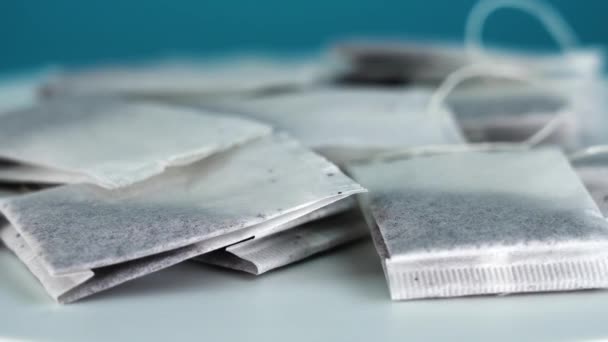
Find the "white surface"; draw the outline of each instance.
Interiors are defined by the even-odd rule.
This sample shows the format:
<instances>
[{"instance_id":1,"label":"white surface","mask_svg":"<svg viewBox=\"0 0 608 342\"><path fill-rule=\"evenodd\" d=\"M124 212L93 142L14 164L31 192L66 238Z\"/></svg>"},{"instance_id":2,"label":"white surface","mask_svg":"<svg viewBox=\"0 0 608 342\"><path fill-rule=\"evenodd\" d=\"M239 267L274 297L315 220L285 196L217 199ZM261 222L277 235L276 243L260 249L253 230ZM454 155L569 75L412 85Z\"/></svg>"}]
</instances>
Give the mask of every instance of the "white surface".
<instances>
[{"instance_id":1,"label":"white surface","mask_svg":"<svg viewBox=\"0 0 608 342\"><path fill-rule=\"evenodd\" d=\"M394 302L390 302L382 269L370 242L350 246L256 278L252 276L193 263L186 263L137 280L78 303L62 306L53 302L34 278L4 247L0 249L0 339L30 340L91 341L167 340L232 341L407 341L427 340L544 341L600 340L608 337L608 327L605 314L608 310L608 291L592 291L569 293Z\"/></svg>"}]
</instances>

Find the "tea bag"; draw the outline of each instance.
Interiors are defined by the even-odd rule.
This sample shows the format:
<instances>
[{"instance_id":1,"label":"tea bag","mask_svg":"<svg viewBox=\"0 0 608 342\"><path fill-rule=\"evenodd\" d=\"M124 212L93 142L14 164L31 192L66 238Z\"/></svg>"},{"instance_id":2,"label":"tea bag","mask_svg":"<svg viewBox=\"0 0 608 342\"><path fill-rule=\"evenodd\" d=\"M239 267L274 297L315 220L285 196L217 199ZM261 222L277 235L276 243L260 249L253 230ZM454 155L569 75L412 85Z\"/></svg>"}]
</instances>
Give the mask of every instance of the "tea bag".
<instances>
[{"instance_id":1,"label":"tea bag","mask_svg":"<svg viewBox=\"0 0 608 342\"><path fill-rule=\"evenodd\" d=\"M324 155L334 162L339 164L397 148L434 144L460 143L464 141L451 113L442 107L430 114L427 108L432 92L428 89L412 89L405 91L390 91L374 89L331 88L315 88L299 92L220 103L216 103L212 108L241 113L246 117L255 119L272 125L291 134L307 146Z\"/></svg>"},{"instance_id":2,"label":"tea bag","mask_svg":"<svg viewBox=\"0 0 608 342\"><path fill-rule=\"evenodd\" d=\"M314 255L357 240L367 236L368 232L364 221L357 210L353 210L347 212L307 223L275 234L238 243L229 247L200 256L196 260L257 275L294 263Z\"/></svg>"},{"instance_id":3,"label":"tea bag","mask_svg":"<svg viewBox=\"0 0 608 342\"><path fill-rule=\"evenodd\" d=\"M0 208L15 231L8 230L9 236L16 231L15 238L23 237L22 259L45 286L51 296L61 302L70 302L176 263L253 237L270 235L279 231L290 221L365 190L342 174L337 167L302 147L295 141L283 135L273 135L253 141L249 144L218 154L188 166L171 168L161 175L131 186L115 190L109 190L86 184L75 184L2 200ZM55 281L65 284L55 277L67 277L75 281L55 292ZM8 241L12 245L22 242ZM27 258L32 252L35 258Z\"/></svg>"},{"instance_id":4,"label":"tea bag","mask_svg":"<svg viewBox=\"0 0 608 342\"><path fill-rule=\"evenodd\" d=\"M553 87L509 86L499 86L481 90L477 89L461 92L446 99L447 106L450 107L470 142L517 142L527 139L559 117L560 121L551 134L543 139L542 143L559 145L567 150L574 150L583 145L582 134L584 126L584 121L588 115L587 109L589 105L587 96L570 93L566 95L564 89L550 89Z\"/></svg>"},{"instance_id":5,"label":"tea bag","mask_svg":"<svg viewBox=\"0 0 608 342\"><path fill-rule=\"evenodd\" d=\"M474 64L462 68L451 74L436 90L431 101L430 110L445 103L453 110L469 141L476 142L516 142L523 141L531 146L542 144L558 145L565 150L576 150L583 145L582 133L583 129L594 115L590 115L589 108L595 101L586 101L592 97L585 96L583 91L591 85L572 82L566 85L537 79L520 69L498 64ZM465 81L480 77L491 77L527 83L524 88L520 85L494 86L484 89L469 89L456 95L448 96Z\"/></svg>"},{"instance_id":6,"label":"tea bag","mask_svg":"<svg viewBox=\"0 0 608 342\"><path fill-rule=\"evenodd\" d=\"M174 98L194 96L215 98L219 96L263 92L305 86L315 82L325 74L325 66L315 59L307 60L279 59L259 57L233 57L215 61L176 60L127 66L111 66L60 75L44 87L43 92L49 96L111 95L140 98Z\"/></svg>"},{"instance_id":7,"label":"tea bag","mask_svg":"<svg viewBox=\"0 0 608 342\"><path fill-rule=\"evenodd\" d=\"M339 44L332 50L335 60L344 65L341 80L350 83L383 84L437 84L450 74L466 65L493 62L504 64L527 70L538 78L557 79L587 79L601 77L603 66L603 53L597 49L582 49L578 47L578 41L573 31L562 17L550 4L539 1L527 0L519 0L485 1L481 0L473 7L466 22L465 46L436 43L426 44L418 42L378 42L352 41ZM565 52L560 55L544 55L529 53L516 53L503 49L495 49L488 51L482 51L482 35L485 23L492 13L503 8L516 9L537 17Z\"/></svg>"},{"instance_id":8,"label":"tea bag","mask_svg":"<svg viewBox=\"0 0 608 342\"><path fill-rule=\"evenodd\" d=\"M605 217L608 217L608 148L605 146L595 146L573 154L571 161L572 165Z\"/></svg>"},{"instance_id":9,"label":"tea bag","mask_svg":"<svg viewBox=\"0 0 608 342\"><path fill-rule=\"evenodd\" d=\"M532 149L487 147L483 148L464 147L452 148L446 153L411 153L367 164L354 165L349 169L354 177L371 191L361 199L383 265L393 300L509 293L576 290L608 287L608 223L562 153L554 148Z\"/></svg>"},{"instance_id":10,"label":"tea bag","mask_svg":"<svg viewBox=\"0 0 608 342\"><path fill-rule=\"evenodd\" d=\"M0 116L0 157L22 164L0 168L0 181L59 183L85 182L108 188L118 188L142 181L163 172L167 167L185 165L207 157L216 153L271 133L271 127L259 123L224 115L219 117L213 113L153 103L87 98L89 99L57 100L37 105L28 109L18 110Z\"/></svg>"},{"instance_id":11,"label":"tea bag","mask_svg":"<svg viewBox=\"0 0 608 342\"><path fill-rule=\"evenodd\" d=\"M338 64L343 65L341 72L335 82L349 84L385 85L391 86L400 85L437 85L446 77L456 70L466 65L487 62L486 58L471 57L461 46L437 43L431 43L376 41L352 41L337 44L330 53ZM603 55L600 50L589 49L572 51L560 56L546 56L538 54L515 53L510 51L495 49L490 54L497 62L527 69L531 72L550 79L557 77L579 77L584 78L601 76L603 65Z\"/></svg>"}]
</instances>

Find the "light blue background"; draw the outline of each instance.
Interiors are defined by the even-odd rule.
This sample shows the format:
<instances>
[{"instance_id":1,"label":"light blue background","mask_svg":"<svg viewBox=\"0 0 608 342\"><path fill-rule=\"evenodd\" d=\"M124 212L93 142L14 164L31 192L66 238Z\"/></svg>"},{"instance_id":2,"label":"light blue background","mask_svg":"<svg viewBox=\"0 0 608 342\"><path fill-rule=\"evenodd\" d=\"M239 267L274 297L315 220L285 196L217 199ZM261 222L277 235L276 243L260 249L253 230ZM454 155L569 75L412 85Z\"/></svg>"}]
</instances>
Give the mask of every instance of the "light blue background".
<instances>
[{"instance_id":1,"label":"light blue background","mask_svg":"<svg viewBox=\"0 0 608 342\"><path fill-rule=\"evenodd\" d=\"M0 72L52 64L84 65L97 62L147 58L179 54L207 55L247 50L262 51L297 52L319 48L339 38L356 35L426 38L438 38L456 41L462 39L465 17L476 0L384 0L282 1L188 0L180 1L158 0L126 1L113 0L99 1L65 0L42 1L24 0L1 0L0 5ZM553 4L558 8L578 33L583 43L608 45L608 27L605 22L608 11L608 0L552 0ZM553 43L535 20L512 10L505 10L494 15L486 33L490 40L526 47L551 47Z\"/></svg>"}]
</instances>

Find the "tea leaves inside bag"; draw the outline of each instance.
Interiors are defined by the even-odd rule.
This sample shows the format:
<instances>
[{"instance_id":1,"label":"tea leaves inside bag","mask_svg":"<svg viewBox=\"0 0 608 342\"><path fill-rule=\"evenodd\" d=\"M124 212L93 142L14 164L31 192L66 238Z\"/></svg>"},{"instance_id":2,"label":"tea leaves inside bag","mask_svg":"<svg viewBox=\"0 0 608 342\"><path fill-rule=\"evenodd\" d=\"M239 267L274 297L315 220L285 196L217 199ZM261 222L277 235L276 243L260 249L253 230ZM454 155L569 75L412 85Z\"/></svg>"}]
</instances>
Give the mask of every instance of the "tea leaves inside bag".
<instances>
[{"instance_id":1,"label":"tea leaves inside bag","mask_svg":"<svg viewBox=\"0 0 608 342\"><path fill-rule=\"evenodd\" d=\"M365 190L340 172L337 167L304 148L295 141L283 135L266 137L187 166L170 168L163 174L125 188L110 190L86 184L69 185L2 200L1 209L14 228L23 238L35 260L50 277L66 276L93 270L95 277L58 297L59 301L70 301L198 255L256 236L266 236L287 228L290 222L351 195Z\"/></svg>"},{"instance_id":2,"label":"tea leaves inside bag","mask_svg":"<svg viewBox=\"0 0 608 342\"><path fill-rule=\"evenodd\" d=\"M567 290L608 287L608 252L608 224L561 152L551 149L533 151L471 151L422 156L354 166L350 169L354 177L371 191L362 201L372 228L374 238L385 269L393 299L457 296L480 294Z\"/></svg>"}]
</instances>

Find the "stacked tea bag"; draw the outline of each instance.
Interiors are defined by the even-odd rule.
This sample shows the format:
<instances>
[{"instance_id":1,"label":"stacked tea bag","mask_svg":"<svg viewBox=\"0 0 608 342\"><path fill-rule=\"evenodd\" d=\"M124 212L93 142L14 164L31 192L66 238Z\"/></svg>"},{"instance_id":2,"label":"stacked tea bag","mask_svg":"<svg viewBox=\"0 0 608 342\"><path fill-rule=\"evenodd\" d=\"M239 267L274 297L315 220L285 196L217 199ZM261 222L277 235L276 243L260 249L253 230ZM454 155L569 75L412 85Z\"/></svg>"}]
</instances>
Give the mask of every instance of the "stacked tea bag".
<instances>
[{"instance_id":1,"label":"stacked tea bag","mask_svg":"<svg viewBox=\"0 0 608 342\"><path fill-rule=\"evenodd\" d=\"M315 218L314 213L364 190L340 172L337 167L306 149L285 134L272 134L269 127L255 122L159 104L97 98L56 100L1 116L2 157L15 162L4 175L4 181L74 183L28 194L1 199L0 210L9 222L2 227L2 239L40 280L50 295L60 302L70 302L179 262L247 239L264 237L293 227L292 222L305 223L304 217ZM14 172L16 167L36 172Z\"/></svg>"},{"instance_id":2,"label":"stacked tea bag","mask_svg":"<svg viewBox=\"0 0 608 342\"><path fill-rule=\"evenodd\" d=\"M117 188L133 184L162 173L168 167L185 165L245 142L271 133L271 128L259 123L180 108L150 103L134 103L108 98L84 98L80 99L57 99L3 114L0 120L0 158L14 163L0 169L0 180L39 183L74 183L85 182L108 188Z\"/></svg>"},{"instance_id":3,"label":"stacked tea bag","mask_svg":"<svg viewBox=\"0 0 608 342\"><path fill-rule=\"evenodd\" d=\"M469 65L493 65L496 71L501 71L501 66L505 66L538 81L533 85L524 88L519 84L514 84L513 80L493 77L491 72L479 76L477 82L469 82L461 89L456 90L446 104L453 112L455 118L460 124L467 139L474 142L515 142L544 126L555 116L562 115L568 118L546 143L556 143L569 150L575 150L585 144L584 136L597 136L597 124L601 119L601 109L608 108L599 93L603 93L605 86L600 76L603 64L603 56L598 52L593 52L593 63L580 63L576 61L570 61L568 56L550 58L556 62L545 62L542 57L537 63L523 63L518 59L492 55L488 58L470 58L449 68L432 82L412 76L412 80L407 83L411 86L435 84L440 80ZM434 71L440 70L443 62L436 62L436 66L433 58L424 58L425 63L429 63ZM544 70L538 67L560 70L574 69L557 75L550 70ZM441 56L450 60L449 54L436 53ZM404 67L401 72L406 72L410 69ZM461 50L462 55L471 57ZM420 67L412 69L420 72ZM536 62L535 57L528 57ZM369 81L368 85L377 84Z\"/></svg>"},{"instance_id":4,"label":"stacked tea bag","mask_svg":"<svg viewBox=\"0 0 608 342\"><path fill-rule=\"evenodd\" d=\"M608 287L608 281L608 223L562 153L555 149L528 150L516 147L508 148L488 147L482 148L464 147L460 149L414 151L350 167L353 176L370 190L362 202L386 275L391 295L394 300L506 293L571 290Z\"/></svg>"},{"instance_id":5,"label":"stacked tea bag","mask_svg":"<svg viewBox=\"0 0 608 342\"><path fill-rule=\"evenodd\" d=\"M205 98L210 99L235 97L253 94L279 92L308 86L328 77L329 70L317 58L303 59L276 58L257 56L235 56L211 61L204 61L171 59L130 66L124 65L109 66L87 70L59 73L43 86L42 93L49 97L114 95L131 98L152 98L169 100L194 98Z\"/></svg>"},{"instance_id":6,"label":"stacked tea bag","mask_svg":"<svg viewBox=\"0 0 608 342\"><path fill-rule=\"evenodd\" d=\"M599 50L584 50L572 45L569 31L553 27L554 17L548 24L565 53L545 56L495 49L485 52L478 43L461 46L377 42L340 44L331 50L338 63L325 64L323 59L287 60L241 58L214 62L176 61L99 68L60 74L41 88L43 101L26 109L4 111L0 116L0 184L12 184L8 194L0 194L0 211L6 219L0 226L0 240L22 260L53 298L65 304L188 259L259 275L372 234L393 299L404 299L586 289L607 287L607 238L604 148L584 148L605 143L605 83L599 74L604 60ZM466 32L480 30L483 16L511 1L483 1L474 10ZM537 8L536 1L514 1L521 9ZM37 187L22 189L24 183Z\"/></svg>"},{"instance_id":7,"label":"stacked tea bag","mask_svg":"<svg viewBox=\"0 0 608 342\"><path fill-rule=\"evenodd\" d=\"M415 88L404 90L388 90L333 87L328 86L296 92L214 103L207 106L228 112L239 113L245 117L261 121L288 132L301 141L307 146L324 155L334 162L340 165L352 160L360 159L383 152L401 148L424 145L464 143L464 138L450 111L446 108L441 108L435 113L429 113L427 108L433 91L427 88Z\"/></svg>"},{"instance_id":8,"label":"stacked tea bag","mask_svg":"<svg viewBox=\"0 0 608 342\"><path fill-rule=\"evenodd\" d=\"M385 272L391 296L395 300L476 295L608 288L606 247L608 227L604 212L601 157L603 148L585 150L574 154L572 166L563 151L579 148L589 141L585 137L607 112L596 94L602 83L595 67L583 68L564 57L553 73L553 64L521 66L508 56L488 55L483 58L492 61L496 68L476 68L477 64L451 69L434 96L434 102L447 101L454 112L462 114L459 121L470 140L513 142L416 148L387 154L348 166L349 173L370 190L360 200ZM501 77L533 84L523 88L502 82L486 82L472 86L446 100L447 94L465 79L478 76ZM486 12L511 1L482 1L479 6ZM536 2L512 2L521 7L535 6ZM554 146L536 149L540 141Z\"/></svg>"},{"instance_id":9,"label":"stacked tea bag","mask_svg":"<svg viewBox=\"0 0 608 342\"><path fill-rule=\"evenodd\" d=\"M124 98L133 97L133 94L146 94L170 103L211 109L231 115L239 113L242 117L266 123L279 130L286 131L304 144L339 164L384 150L429 144L462 143L463 139L449 111L427 116L426 105L431 93L430 89L418 89L410 91L404 96L401 92L387 93L381 91L334 88L325 86L307 87L280 92L266 92L269 77L262 77L256 88L244 89L236 82L230 96L207 96L202 92L196 95L191 91L180 90L179 86L172 87L170 82L164 89L151 92L149 88L139 88L135 85L129 89L118 87L100 92L120 94ZM334 205L313 214L299 225L311 220L323 226L332 225L334 233L328 232L325 243L314 245L316 233L309 240L299 238L313 230L293 226L295 235L288 235L275 239L247 241L246 246L255 246L258 242L267 248L271 242L274 249L284 251L284 255L276 257L290 263L296 255L307 256L362 237L361 231L347 220L331 220L328 224L319 219L354 208L354 201L349 206ZM73 80L82 79L77 74L70 78L60 79L49 87L70 89L74 87ZM155 78L156 70L142 69L139 73L142 79ZM106 84L119 83L110 72L106 77L113 80ZM286 241L286 236L301 242L296 244ZM322 79L310 73L308 80ZM279 64L275 73L284 70L283 64ZM274 269L281 263L268 261ZM271 266L258 265L267 271ZM330 70L327 66L317 70ZM311 241L307 245L301 241ZM231 246L234 251L239 246ZM181 84L174 79L174 84ZM289 250L283 246L291 246ZM246 74L239 77L247 78ZM227 79L231 80L229 72Z\"/></svg>"},{"instance_id":10,"label":"stacked tea bag","mask_svg":"<svg viewBox=\"0 0 608 342\"><path fill-rule=\"evenodd\" d=\"M213 103L203 99L202 106L240 114L244 117L261 121L288 132L307 146L320 153L339 165L387 151L415 146L464 143L464 139L449 110L442 108L434 113L429 113L427 107L431 94L430 89L411 89L406 92L340 88L327 86L293 92L227 101L217 101ZM300 229L296 229L275 238L241 243L209 256L202 256L199 260L256 274L261 274L270 268L288 264L307 256L359 238L362 234L360 218L351 212L344 214L345 218L331 218L313 222Z\"/></svg>"},{"instance_id":11,"label":"stacked tea bag","mask_svg":"<svg viewBox=\"0 0 608 342\"><path fill-rule=\"evenodd\" d=\"M455 99L447 101L447 105L452 109L469 141L514 142L548 124L554 116L570 117L544 142L558 144L571 152L599 139L598 126L605 121L603 113L607 107L602 95L606 89L601 76L604 65L603 51L597 48L581 48L575 34L565 21L549 4L534 0L481 0L472 9L465 25L465 45L433 43L389 41L348 41L336 44L331 53L346 71L338 81L345 83L360 83L370 85L394 84L414 86L419 84L436 85L466 66L484 64L493 65L496 71L501 71L501 66L518 69L530 79L538 80L534 86L521 92L521 86L514 92L510 79L493 78L491 73L480 76L481 82L471 82ZM562 54L542 54L517 52L507 49L484 49L482 42L482 33L489 15L503 8L515 9L534 16L541 22L563 50Z\"/></svg>"},{"instance_id":12,"label":"stacked tea bag","mask_svg":"<svg viewBox=\"0 0 608 342\"><path fill-rule=\"evenodd\" d=\"M337 76L337 81L343 83L386 85L401 85L422 84L437 85L450 74L464 66L486 62L487 58L469 54L462 46L448 43L431 43L399 41L376 41L355 40L336 43L331 52L332 56L342 67L343 72ZM498 49L493 49L488 54L492 60L502 64L513 64L548 77L594 77L600 73L603 67L603 56L601 51L597 49L586 49L570 51L566 54L561 56L530 54Z\"/></svg>"},{"instance_id":13,"label":"stacked tea bag","mask_svg":"<svg viewBox=\"0 0 608 342\"><path fill-rule=\"evenodd\" d=\"M313 255L356 240L368 235L367 227L358 210L352 209L350 210L321 220L309 222L298 228L284 230L278 233L258 239L250 240L230 246L222 250L216 251L200 256L196 260L206 263L225 267L250 273L255 275L259 275L274 269L288 265Z\"/></svg>"}]
</instances>

